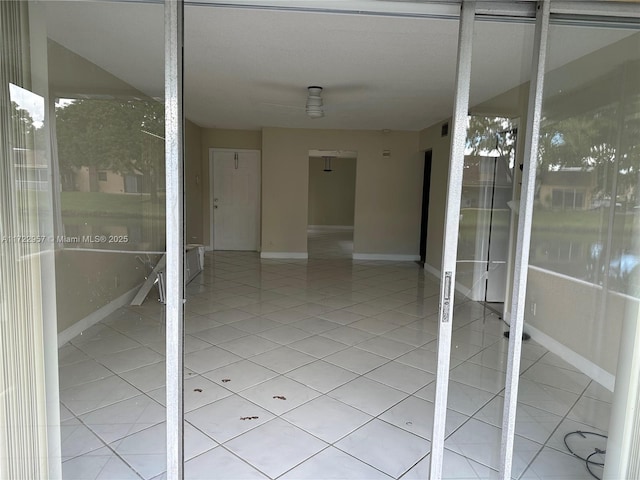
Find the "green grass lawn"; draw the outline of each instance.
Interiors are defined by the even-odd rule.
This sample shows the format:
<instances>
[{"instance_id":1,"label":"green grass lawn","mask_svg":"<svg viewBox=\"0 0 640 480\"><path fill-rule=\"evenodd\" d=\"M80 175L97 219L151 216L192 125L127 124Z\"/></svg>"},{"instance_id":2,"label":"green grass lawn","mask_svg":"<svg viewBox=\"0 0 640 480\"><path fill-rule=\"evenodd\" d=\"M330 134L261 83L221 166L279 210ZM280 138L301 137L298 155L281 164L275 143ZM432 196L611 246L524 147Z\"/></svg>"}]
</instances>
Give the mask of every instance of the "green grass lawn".
<instances>
[{"instance_id":1,"label":"green grass lawn","mask_svg":"<svg viewBox=\"0 0 640 480\"><path fill-rule=\"evenodd\" d=\"M61 199L62 215L67 216L98 216L121 217L164 217L164 196L159 197L154 202L149 194L114 194L95 192L61 192Z\"/></svg>"},{"instance_id":2,"label":"green grass lawn","mask_svg":"<svg viewBox=\"0 0 640 480\"><path fill-rule=\"evenodd\" d=\"M572 210L558 211L535 208L532 227L534 231L575 232L598 232L606 229L609 216L608 210ZM475 229L477 224L480 211L474 208L466 208L461 210L462 218L460 224L461 229L469 228ZM624 233L630 233L633 228L635 217L634 213L616 212L615 224L623 227ZM509 213L506 209L494 212L493 223L494 227L506 226L509 221ZM489 211L483 211L486 222L489 218Z\"/></svg>"}]
</instances>

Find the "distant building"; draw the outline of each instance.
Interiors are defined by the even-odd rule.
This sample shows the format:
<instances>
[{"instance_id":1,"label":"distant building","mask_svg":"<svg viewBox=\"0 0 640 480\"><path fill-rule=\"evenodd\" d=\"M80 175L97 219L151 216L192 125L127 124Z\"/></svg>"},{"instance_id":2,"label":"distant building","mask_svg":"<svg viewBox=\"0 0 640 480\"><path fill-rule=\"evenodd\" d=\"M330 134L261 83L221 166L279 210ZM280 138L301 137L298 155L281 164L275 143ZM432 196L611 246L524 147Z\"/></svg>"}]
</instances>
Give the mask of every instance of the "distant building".
<instances>
[{"instance_id":1,"label":"distant building","mask_svg":"<svg viewBox=\"0 0 640 480\"><path fill-rule=\"evenodd\" d=\"M65 190L70 190L84 192L119 193L130 193L135 194L146 193L150 193L150 182L141 174L122 174L109 170L99 169L84 166L73 170L73 178L71 186L67 181Z\"/></svg>"},{"instance_id":2,"label":"distant building","mask_svg":"<svg viewBox=\"0 0 640 480\"><path fill-rule=\"evenodd\" d=\"M555 171L549 171L541 173L540 178L540 188L539 197L542 206L546 208L569 210L584 210L594 208L595 197L597 185L596 182L596 172L592 169L584 169L580 167L565 167Z\"/></svg>"}]
</instances>

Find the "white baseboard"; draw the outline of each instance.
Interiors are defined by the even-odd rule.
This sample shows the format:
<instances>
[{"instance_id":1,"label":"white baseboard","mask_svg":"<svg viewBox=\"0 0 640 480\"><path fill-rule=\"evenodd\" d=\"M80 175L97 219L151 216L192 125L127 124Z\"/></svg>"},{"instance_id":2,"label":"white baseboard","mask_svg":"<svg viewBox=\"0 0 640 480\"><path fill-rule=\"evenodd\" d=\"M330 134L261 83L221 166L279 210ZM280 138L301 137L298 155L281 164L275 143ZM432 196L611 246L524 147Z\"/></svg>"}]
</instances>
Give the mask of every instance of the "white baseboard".
<instances>
[{"instance_id":1,"label":"white baseboard","mask_svg":"<svg viewBox=\"0 0 640 480\"><path fill-rule=\"evenodd\" d=\"M118 309L130 303L136 295L142 284L140 284L104 306L90 314L58 334L58 346L59 348L87 329L94 325Z\"/></svg>"},{"instance_id":2,"label":"white baseboard","mask_svg":"<svg viewBox=\"0 0 640 480\"><path fill-rule=\"evenodd\" d=\"M575 352L553 338L532 326L525 324L524 330L530 335L532 339L551 352L555 354L597 382L604 387L613 392L615 384L615 376L584 357Z\"/></svg>"},{"instance_id":3,"label":"white baseboard","mask_svg":"<svg viewBox=\"0 0 640 480\"><path fill-rule=\"evenodd\" d=\"M260 258L265 259L308 259L308 252L264 252L264 251L260 253Z\"/></svg>"},{"instance_id":4,"label":"white baseboard","mask_svg":"<svg viewBox=\"0 0 640 480\"><path fill-rule=\"evenodd\" d=\"M323 231L353 231L355 226L344 225L308 225L308 230Z\"/></svg>"},{"instance_id":5,"label":"white baseboard","mask_svg":"<svg viewBox=\"0 0 640 480\"><path fill-rule=\"evenodd\" d=\"M438 279L441 279L441 275L440 270L426 263L424 265L425 274L429 273ZM471 298L471 291L468 287L464 286L457 282L456 281L455 287L456 291L460 293L466 297Z\"/></svg>"},{"instance_id":6,"label":"white baseboard","mask_svg":"<svg viewBox=\"0 0 640 480\"><path fill-rule=\"evenodd\" d=\"M413 255L391 254L371 254L353 253L351 257L355 260L370 260L393 261L419 261L421 256L417 255Z\"/></svg>"},{"instance_id":7,"label":"white baseboard","mask_svg":"<svg viewBox=\"0 0 640 480\"><path fill-rule=\"evenodd\" d=\"M424 266L425 274L428 273L439 279L441 278L440 271L434 267L429 264L425 263Z\"/></svg>"}]
</instances>

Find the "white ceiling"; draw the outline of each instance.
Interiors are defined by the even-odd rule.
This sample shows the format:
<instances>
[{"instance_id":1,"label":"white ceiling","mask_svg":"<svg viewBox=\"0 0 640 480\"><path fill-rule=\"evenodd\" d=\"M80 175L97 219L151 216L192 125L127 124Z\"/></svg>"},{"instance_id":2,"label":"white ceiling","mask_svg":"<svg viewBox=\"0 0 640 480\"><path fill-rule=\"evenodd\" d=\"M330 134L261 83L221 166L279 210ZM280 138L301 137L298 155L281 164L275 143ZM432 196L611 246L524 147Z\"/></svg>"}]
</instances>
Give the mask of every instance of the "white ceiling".
<instances>
[{"instance_id":1,"label":"white ceiling","mask_svg":"<svg viewBox=\"0 0 640 480\"><path fill-rule=\"evenodd\" d=\"M458 28L457 20L379 15L361 15L188 5L185 9L185 46L184 105L185 115L199 126L212 128L257 129L261 127L420 130L450 116L452 112ZM46 22L49 37L153 97L163 97L163 10L161 4L93 2L46 2ZM533 28L531 24L499 22L478 22L476 26L471 98L472 105L486 100L525 81L529 74ZM552 67L558 66L629 34L626 30L608 30L596 35L585 29L565 27L556 32L557 42L567 47L555 51ZM305 114L306 87L312 85L323 86L325 118L310 119ZM376 0L358 0L352 4L375 4Z\"/></svg>"}]
</instances>

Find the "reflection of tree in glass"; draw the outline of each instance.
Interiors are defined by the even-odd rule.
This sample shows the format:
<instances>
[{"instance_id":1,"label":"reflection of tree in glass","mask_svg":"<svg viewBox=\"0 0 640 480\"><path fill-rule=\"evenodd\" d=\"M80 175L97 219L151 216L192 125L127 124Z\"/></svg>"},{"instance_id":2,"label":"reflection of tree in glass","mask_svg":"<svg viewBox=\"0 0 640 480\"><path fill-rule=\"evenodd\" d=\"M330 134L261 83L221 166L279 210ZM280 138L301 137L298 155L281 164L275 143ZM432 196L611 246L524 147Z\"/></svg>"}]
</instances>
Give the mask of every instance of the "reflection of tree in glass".
<instances>
[{"instance_id":1,"label":"reflection of tree in glass","mask_svg":"<svg viewBox=\"0 0 640 480\"><path fill-rule=\"evenodd\" d=\"M14 134L13 143L13 148L24 150L44 150L44 135L37 135L37 133L41 133L43 129L43 125L34 121L28 110L21 107L15 102L11 100L11 116L12 128L11 130Z\"/></svg>"},{"instance_id":2,"label":"reflection of tree in glass","mask_svg":"<svg viewBox=\"0 0 640 480\"><path fill-rule=\"evenodd\" d=\"M477 115L473 115L469 117L468 124L465 155L486 155L490 152L497 153L497 156L508 156L510 157L515 146L517 132L514 128L511 120L506 118L498 117L489 117Z\"/></svg>"},{"instance_id":3,"label":"reflection of tree in glass","mask_svg":"<svg viewBox=\"0 0 640 480\"><path fill-rule=\"evenodd\" d=\"M640 123L627 113L640 111L640 107L637 97L635 101L620 107L615 104L555 121L543 119L541 127L538 160L541 172L580 168L584 171L592 171L595 177L596 190L593 195L596 200L609 199L616 202L616 197L628 202L635 202L640 156ZM617 192L612 191L613 169L617 160ZM624 130L619 132L621 125Z\"/></svg>"},{"instance_id":4,"label":"reflection of tree in glass","mask_svg":"<svg viewBox=\"0 0 640 480\"><path fill-rule=\"evenodd\" d=\"M20 190L46 190L47 167L44 129L43 122L35 120L30 111L22 106L17 102L12 100L10 106L10 127L8 131L10 142L11 163L14 167L12 174L17 185ZM37 203L31 203L25 200L24 205L35 207Z\"/></svg>"},{"instance_id":5,"label":"reflection of tree in glass","mask_svg":"<svg viewBox=\"0 0 640 480\"><path fill-rule=\"evenodd\" d=\"M629 95L622 102L620 92L613 92L608 97L580 96L581 102L573 99L571 103L564 97L546 101L547 118L542 119L538 157L538 184L548 183L544 195L538 190L538 209L534 218L533 233L537 246L557 244L553 231L565 231L561 234L572 242L572 252L583 251L582 256L574 258L568 255L544 267L636 296L638 296L640 249L636 240L638 204L640 200L638 187L640 168L640 95ZM545 266L545 258L535 258L534 263ZM578 178L590 178L589 182L578 183ZM567 196L580 200L566 203ZM592 101L601 103L594 109ZM550 188L556 189L552 198Z\"/></svg>"},{"instance_id":6,"label":"reflection of tree in glass","mask_svg":"<svg viewBox=\"0 0 640 480\"><path fill-rule=\"evenodd\" d=\"M32 130L36 127L33 126L33 120L31 116L27 110L20 107L15 101L11 101L11 118L17 128Z\"/></svg>"},{"instance_id":7,"label":"reflection of tree in glass","mask_svg":"<svg viewBox=\"0 0 640 480\"><path fill-rule=\"evenodd\" d=\"M156 197L164 175L164 106L159 101L127 100L80 99L69 103L56 109L56 126L59 158L61 171L67 171L85 166L95 170L109 170L122 175L133 174L143 175L153 199Z\"/></svg>"}]
</instances>

